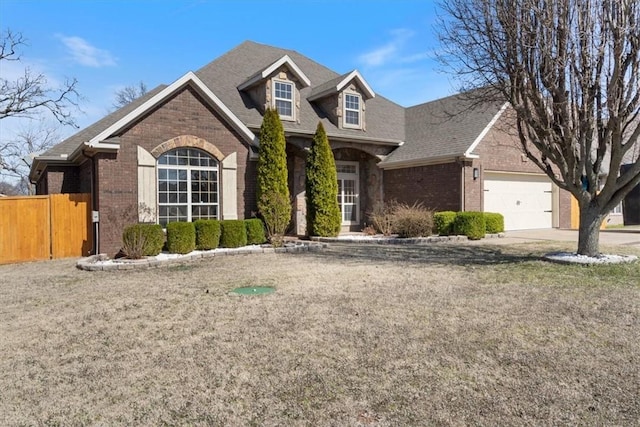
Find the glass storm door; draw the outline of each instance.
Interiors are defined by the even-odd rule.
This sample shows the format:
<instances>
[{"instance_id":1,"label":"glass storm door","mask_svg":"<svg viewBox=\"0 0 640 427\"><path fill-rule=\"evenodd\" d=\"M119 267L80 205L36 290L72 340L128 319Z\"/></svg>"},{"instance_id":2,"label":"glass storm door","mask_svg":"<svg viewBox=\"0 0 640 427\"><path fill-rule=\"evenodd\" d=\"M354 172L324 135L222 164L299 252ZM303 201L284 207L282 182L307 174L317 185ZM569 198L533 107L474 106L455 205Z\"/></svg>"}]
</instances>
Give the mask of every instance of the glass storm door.
<instances>
[{"instance_id":1,"label":"glass storm door","mask_svg":"<svg viewBox=\"0 0 640 427\"><path fill-rule=\"evenodd\" d=\"M342 219L342 225L351 225L359 223L358 212L359 214L359 175L358 162L336 161L336 165L338 184L338 201L340 208Z\"/></svg>"}]
</instances>

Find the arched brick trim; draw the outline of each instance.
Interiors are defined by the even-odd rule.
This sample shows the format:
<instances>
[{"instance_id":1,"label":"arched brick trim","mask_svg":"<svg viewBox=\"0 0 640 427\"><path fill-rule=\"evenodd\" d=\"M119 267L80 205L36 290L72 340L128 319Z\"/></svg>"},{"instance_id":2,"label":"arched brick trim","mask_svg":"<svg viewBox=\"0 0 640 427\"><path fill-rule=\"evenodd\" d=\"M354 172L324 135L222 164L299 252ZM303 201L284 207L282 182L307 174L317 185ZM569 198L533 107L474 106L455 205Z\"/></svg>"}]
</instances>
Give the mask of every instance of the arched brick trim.
<instances>
[{"instance_id":1,"label":"arched brick trim","mask_svg":"<svg viewBox=\"0 0 640 427\"><path fill-rule=\"evenodd\" d=\"M156 159L166 152L180 147L197 148L204 150L214 156L218 161L222 161L225 157L223 153L214 145L201 138L191 135L182 135L164 142L154 148L151 153Z\"/></svg>"},{"instance_id":2,"label":"arched brick trim","mask_svg":"<svg viewBox=\"0 0 640 427\"><path fill-rule=\"evenodd\" d=\"M389 148L381 149L376 147L364 146L355 146L349 143L335 142L331 142L331 148L333 152L343 149L358 151L368 154L370 156L380 160L379 154L386 155Z\"/></svg>"}]
</instances>

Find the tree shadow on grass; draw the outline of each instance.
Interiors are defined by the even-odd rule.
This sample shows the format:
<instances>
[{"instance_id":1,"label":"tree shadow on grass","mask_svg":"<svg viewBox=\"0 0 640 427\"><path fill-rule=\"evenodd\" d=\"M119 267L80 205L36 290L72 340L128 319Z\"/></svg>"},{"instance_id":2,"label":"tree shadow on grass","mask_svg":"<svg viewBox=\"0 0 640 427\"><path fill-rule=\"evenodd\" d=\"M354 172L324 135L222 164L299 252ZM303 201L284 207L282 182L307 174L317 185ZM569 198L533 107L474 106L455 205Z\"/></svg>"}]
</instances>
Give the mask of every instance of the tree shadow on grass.
<instances>
[{"instance_id":1,"label":"tree shadow on grass","mask_svg":"<svg viewBox=\"0 0 640 427\"><path fill-rule=\"evenodd\" d=\"M308 254L317 258L360 263L366 263L399 262L434 265L456 265L460 266L479 265L501 265L541 260L541 256L531 253L504 252L504 247L494 246L449 245L445 244L423 245L388 245L345 243L332 243L321 251Z\"/></svg>"}]
</instances>

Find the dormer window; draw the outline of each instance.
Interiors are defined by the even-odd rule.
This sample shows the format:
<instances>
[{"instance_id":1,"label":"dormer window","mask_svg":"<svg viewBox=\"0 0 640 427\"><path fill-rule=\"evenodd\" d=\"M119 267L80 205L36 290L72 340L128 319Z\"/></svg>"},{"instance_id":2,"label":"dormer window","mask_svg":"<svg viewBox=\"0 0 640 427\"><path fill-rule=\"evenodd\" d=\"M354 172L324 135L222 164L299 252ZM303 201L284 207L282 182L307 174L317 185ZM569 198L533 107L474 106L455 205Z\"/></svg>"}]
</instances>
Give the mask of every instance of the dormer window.
<instances>
[{"instance_id":1,"label":"dormer window","mask_svg":"<svg viewBox=\"0 0 640 427\"><path fill-rule=\"evenodd\" d=\"M353 94L345 93L344 104L344 128L361 128L360 112L361 114L361 100L359 95Z\"/></svg>"},{"instance_id":2,"label":"dormer window","mask_svg":"<svg viewBox=\"0 0 640 427\"><path fill-rule=\"evenodd\" d=\"M281 118L293 120L294 119L293 106L293 93L294 95L293 83L275 80L274 83L274 99L275 107Z\"/></svg>"}]
</instances>

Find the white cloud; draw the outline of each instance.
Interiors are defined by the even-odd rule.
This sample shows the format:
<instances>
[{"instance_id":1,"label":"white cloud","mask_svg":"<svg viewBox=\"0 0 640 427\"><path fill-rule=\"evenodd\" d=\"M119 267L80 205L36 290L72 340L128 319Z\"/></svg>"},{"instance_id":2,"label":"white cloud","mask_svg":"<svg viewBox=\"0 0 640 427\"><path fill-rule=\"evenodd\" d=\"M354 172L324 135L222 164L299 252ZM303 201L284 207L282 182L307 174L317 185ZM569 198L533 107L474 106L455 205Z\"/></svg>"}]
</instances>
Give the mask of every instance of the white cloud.
<instances>
[{"instance_id":1,"label":"white cloud","mask_svg":"<svg viewBox=\"0 0 640 427\"><path fill-rule=\"evenodd\" d=\"M412 31L407 29L397 29L391 31L391 40L385 44L369 52L363 54L359 56L358 60L366 66L374 67L385 65L391 61L401 59L401 53L407 41L416 34Z\"/></svg>"},{"instance_id":2,"label":"white cloud","mask_svg":"<svg viewBox=\"0 0 640 427\"><path fill-rule=\"evenodd\" d=\"M96 68L107 66L116 66L116 59L109 51L98 48L92 45L81 37L58 35L58 37L68 49L73 59L78 63L85 66Z\"/></svg>"}]
</instances>

